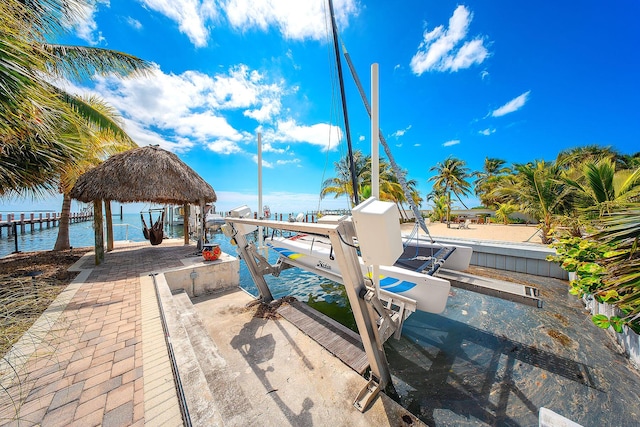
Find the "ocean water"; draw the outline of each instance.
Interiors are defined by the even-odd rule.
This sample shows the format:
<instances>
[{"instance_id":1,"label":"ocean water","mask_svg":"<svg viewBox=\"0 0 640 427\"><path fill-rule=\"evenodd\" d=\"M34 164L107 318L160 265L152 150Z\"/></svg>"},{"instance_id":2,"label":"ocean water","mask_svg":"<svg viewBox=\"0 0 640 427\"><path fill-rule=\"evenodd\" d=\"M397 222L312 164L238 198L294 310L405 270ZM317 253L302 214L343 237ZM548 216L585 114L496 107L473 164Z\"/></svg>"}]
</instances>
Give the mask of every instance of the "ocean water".
<instances>
[{"instance_id":1,"label":"ocean water","mask_svg":"<svg viewBox=\"0 0 640 427\"><path fill-rule=\"evenodd\" d=\"M34 231L30 231L31 227L29 225L25 227L25 233L21 234L18 227L18 235L7 237L7 229L3 227L0 239L0 258L15 252L16 238L19 251L23 252L53 250L59 230L58 226L47 228L43 223L43 228L39 230L39 225L35 225ZM121 219L119 215L113 216L114 234L114 240L144 241L140 214L124 214ZM94 240L93 221L70 223L70 246L75 247L94 247ZM167 227L166 233L171 236L182 236L182 227Z\"/></svg>"},{"instance_id":2,"label":"ocean water","mask_svg":"<svg viewBox=\"0 0 640 427\"><path fill-rule=\"evenodd\" d=\"M295 269L284 270L280 277L267 276L266 280L275 298L291 295L302 301L309 301L318 308L324 308L327 312L336 311L335 307L339 307L336 317L347 325L355 328L355 323L350 315L346 296L343 287L338 284L311 273ZM19 251L23 252L52 250L57 238L59 227L41 228L36 224L34 231L30 231L30 226L26 227L25 233L8 237L6 228L0 240L0 258L9 255L15 251L16 239ZM142 222L139 214L130 214L126 214L113 216L114 241L123 241L142 242L146 240L142 231ZM94 238L93 221L70 223L70 246L75 247L94 247ZM258 296L258 291L253 282L244 262L240 262L240 286L254 295ZM236 249L222 233L208 233L209 241L220 244L222 250L234 256L238 255ZM165 229L165 237L180 238L184 237L182 225L172 226L166 224ZM271 263L275 263L278 259L276 253L267 253ZM150 220L145 213L145 220L148 226ZM154 213L153 220L158 219Z\"/></svg>"}]
</instances>

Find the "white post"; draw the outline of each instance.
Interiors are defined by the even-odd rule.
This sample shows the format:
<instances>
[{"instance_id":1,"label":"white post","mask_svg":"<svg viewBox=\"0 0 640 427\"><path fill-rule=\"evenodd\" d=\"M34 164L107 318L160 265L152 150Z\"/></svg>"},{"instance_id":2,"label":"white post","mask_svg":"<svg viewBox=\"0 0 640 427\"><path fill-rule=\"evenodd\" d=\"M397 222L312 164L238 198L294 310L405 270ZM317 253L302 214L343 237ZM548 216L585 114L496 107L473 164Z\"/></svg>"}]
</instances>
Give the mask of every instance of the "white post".
<instances>
[{"instance_id":1,"label":"white post","mask_svg":"<svg viewBox=\"0 0 640 427\"><path fill-rule=\"evenodd\" d=\"M380 199L379 184L379 104L378 81L378 64L374 62L371 66L371 99L372 103L371 126L371 196L375 197L378 201Z\"/></svg>"},{"instance_id":2,"label":"white post","mask_svg":"<svg viewBox=\"0 0 640 427\"><path fill-rule=\"evenodd\" d=\"M261 134L259 131L258 136L258 218L262 219L264 215L263 211L262 194L262 153ZM258 249L262 250L264 246L263 237L263 230L262 226L258 226Z\"/></svg>"},{"instance_id":3,"label":"white post","mask_svg":"<svg viewBox=\"0 0 640 427\"><path fill-rule=\"evenodd\" d=\"M380 199L379 182L379 105L378 76L378 64L374 62L371 66L371 99L372 103L371 122L371 196L378 200ZM380 297L379 286L379 265L374 265L372 269L372 281L378 298Z\"/></svg>"}]
</instances>

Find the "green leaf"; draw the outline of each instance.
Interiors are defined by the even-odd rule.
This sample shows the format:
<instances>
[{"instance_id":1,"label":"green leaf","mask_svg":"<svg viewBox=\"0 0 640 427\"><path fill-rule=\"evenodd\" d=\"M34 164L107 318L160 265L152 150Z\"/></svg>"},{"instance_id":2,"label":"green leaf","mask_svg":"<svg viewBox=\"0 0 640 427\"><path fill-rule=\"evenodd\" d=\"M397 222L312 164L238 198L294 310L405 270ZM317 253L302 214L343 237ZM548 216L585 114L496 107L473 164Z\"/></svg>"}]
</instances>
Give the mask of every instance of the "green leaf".
<instances>
[{"instance_id":1,"label":"green leaf","mask_svg":"<svg viewBox=\"0 0 640 427\"><path fill-rule=\"evenodd\" d=\"M566 271L571 272L576 272L579 266L579 262L572 258L566 258L562 263L560 267Z\"/></svg>"},{"instance_id":2,"label":"green leaf","mask_svg":"<svg viewBox=\"0 0 640 427\"><path fill-rule=\"evenodd\" d=\"M569 289L569 293L573 295L581 295L582 293L582 289L578 287L573 287Z\"/></svg>"},{"instance_id":3,"label":"green leaf","mask_svg":"<svg viewBox=\"0 0 640 427\"><path fill-rule=\"evenodd\" d=\"M614 289L608 291L603 295L601 295L602 300L606 302L613 300L617 300L619 297L619 296L618 292Z\"/></svg>"},{"instance_id":4,"label":"green leaf","mask_svg":"<svg viewBox=\"0 0 640 427\"><path fill-rule=\"evenodd\" d=\"M617 333L621 333L623 332L623 328L624 322L622 319L617 316L612 316L609 320L610 323L613 328Z\"/></svg>"},{"instance_id":5,"label":"green leaf","mask_svg":"<svg viewBox=\"0 0 640 427\"><path fill-rule=\"evenodd\" d=\"M589 274L604 274L607 272L606 271L603 267L596 263L586 263L582 265L581 265L579 269L580 272L583 272Z\"/></svg>"},{"instance_id":6,"label":"green leaf","mask_svg":"<svg viewBox=\"0 0 640 427\"><path fill-rule=\"evenodd\" d=\"M604 329L608 329L611 324L610 323L609 318L605 315L600 314L592 316L592 320L595 325L599 327Z\"/></svg>"}]
</instances>

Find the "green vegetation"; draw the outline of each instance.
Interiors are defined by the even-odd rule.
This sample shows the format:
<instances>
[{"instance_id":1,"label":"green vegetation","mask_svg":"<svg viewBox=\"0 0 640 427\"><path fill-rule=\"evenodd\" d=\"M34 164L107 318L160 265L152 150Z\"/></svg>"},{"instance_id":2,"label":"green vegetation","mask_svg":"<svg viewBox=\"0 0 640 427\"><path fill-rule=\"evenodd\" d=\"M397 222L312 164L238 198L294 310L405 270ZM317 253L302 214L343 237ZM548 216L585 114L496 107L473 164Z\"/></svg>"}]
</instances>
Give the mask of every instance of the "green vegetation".
<instances>
[{"instance_id":1,"label":"green vegetation","mask_svg":"<svg viewBox=\"0 0 640 427\"><path fill-rule=\"evenodd\" d=\"M51 82L69 79L80 81L98 75L114 74L123 77L142 75L151 68L149 63L125 53L99 48L53 44L52 40L68 31L82 15L84 0L54 0L43 2L26 2L19 0L4 0L0 6L0 195L44 195L58 191L64 194L60 234L55 250L68 249L68 223L70 200L67 195L79 175L114 153L136 145L124 131L115 110L96 97L80 97L65 91Z\"/></svg>"},{"instance_id":2,"label":"green vegetation","mask_svg":"<svg viewBox=\"0 0 640 427\"><path fill-rule=\"evenodd\" d=\"M334 163L336 177L327 179L323 182L320 196L322 198L332 194L336 198L347 195L350 198L351 206L355 206L355 199L351 181L349 163L348 157L344 157L338 162ZM380 159L379 166L380 200L393 201L397 205L401 215L404 215L403 204L407 202L403 191L398 179L392 171L391 165L384 159ZM364 156L360 150L356 150L353 154L358 187L358 194L361 200L368 198L371 194L371 156ZM405 178L408 189L415 204L419 206L422 201L417 190L417 181L413 180L407 180Z\"/></svg>"},{"instance_id":3,"label":"green vegetation","mask_svg":"<svg viewBox=\"0 0 640 427\"><path fill-rule=\"evenodd\" d=\"M459 196L466 196L470 194L470 190L471 184L466 180L471 176L468 171L465 162L459 159L452 157L448 157L444 162L438 163L434 166L429 170L437 173L428 180L433 182L433 186L434 190L446 196L446 222L449 227L451 217L451 193L453 192L461 203L464 205Z\"/></svg>"},{"instance_id":4,"label":"green vegetation","mask_svg":"<svg viewBox=\"0 0 640 427\"><path fill-rule=\"evenodd\" d=\"M624 324L640 333L640 153L629 155L619 154L610 148L591 145L560 152L555 161L537 160L507 167L504 160L486 157L482 171L470 172L463 160L451 157L429 169L436 174L427 180L434 184L426 199L431 205L431 221L451 221L452 193L459 199L473 191L486 207L496 210L495 218L486 220L507 223L517 222L508 215L517 212L525 213L540 225L542 243L553 245L558 255L548 258L568 271L577 273L578 279L570 281L570 293L579 297L589 293L598 301L612 303L620 312L620 316L607 317L599 315L592 317L596 325L621 331ZM352 195L347 158L335 164L338 177L325 181L321 194ZM394 200L400 208L404 199L396 193L395 181L386 162L380 161L381 199ZM370 178L369 159L357 151L355 160L361 194L370 195ZM474 178L473 187L469 181Z\"/></svg>"}]
</instances>

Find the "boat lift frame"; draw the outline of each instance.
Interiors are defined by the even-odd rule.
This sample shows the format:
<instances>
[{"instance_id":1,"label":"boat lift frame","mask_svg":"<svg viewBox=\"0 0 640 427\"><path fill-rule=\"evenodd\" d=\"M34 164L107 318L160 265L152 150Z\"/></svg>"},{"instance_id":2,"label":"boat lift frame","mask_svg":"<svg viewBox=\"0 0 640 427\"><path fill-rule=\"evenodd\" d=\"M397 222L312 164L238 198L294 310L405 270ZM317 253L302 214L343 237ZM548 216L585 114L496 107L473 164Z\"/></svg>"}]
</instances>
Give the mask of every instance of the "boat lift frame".
<instances>
[{"instance_id":1,"label":"boat lift frame","mask_svg":"<svg viewBox=\"0 0 640 427\"><path fill-rule=\"evenodd\" d=\"M357 252L354 245L346 242L353 242L356 236L354 224L347 220L342 220L335 224L299 223L295 222L289 223L274 221L227 217L225 222L232 227L225 230L225 234L235 242L240 256L245 262L260 294L260 300L265 303L271 302L273 297L264 278L264 274L273 274L277 276L283 267L269 265L267 260L260 256L253 243L249 243L241 230L243 226L260 226L269 228L327 236L333 245L334 255L342 274L342 278L364 348L370 368L370 377L368 383L360 392L354 402L354 406L363 413L378 393L392 382L388 363L383 346L385 340L400 327L402 316L391 317L378 298L372 282L363 276Z\"/></svg>"}]
</instances>

